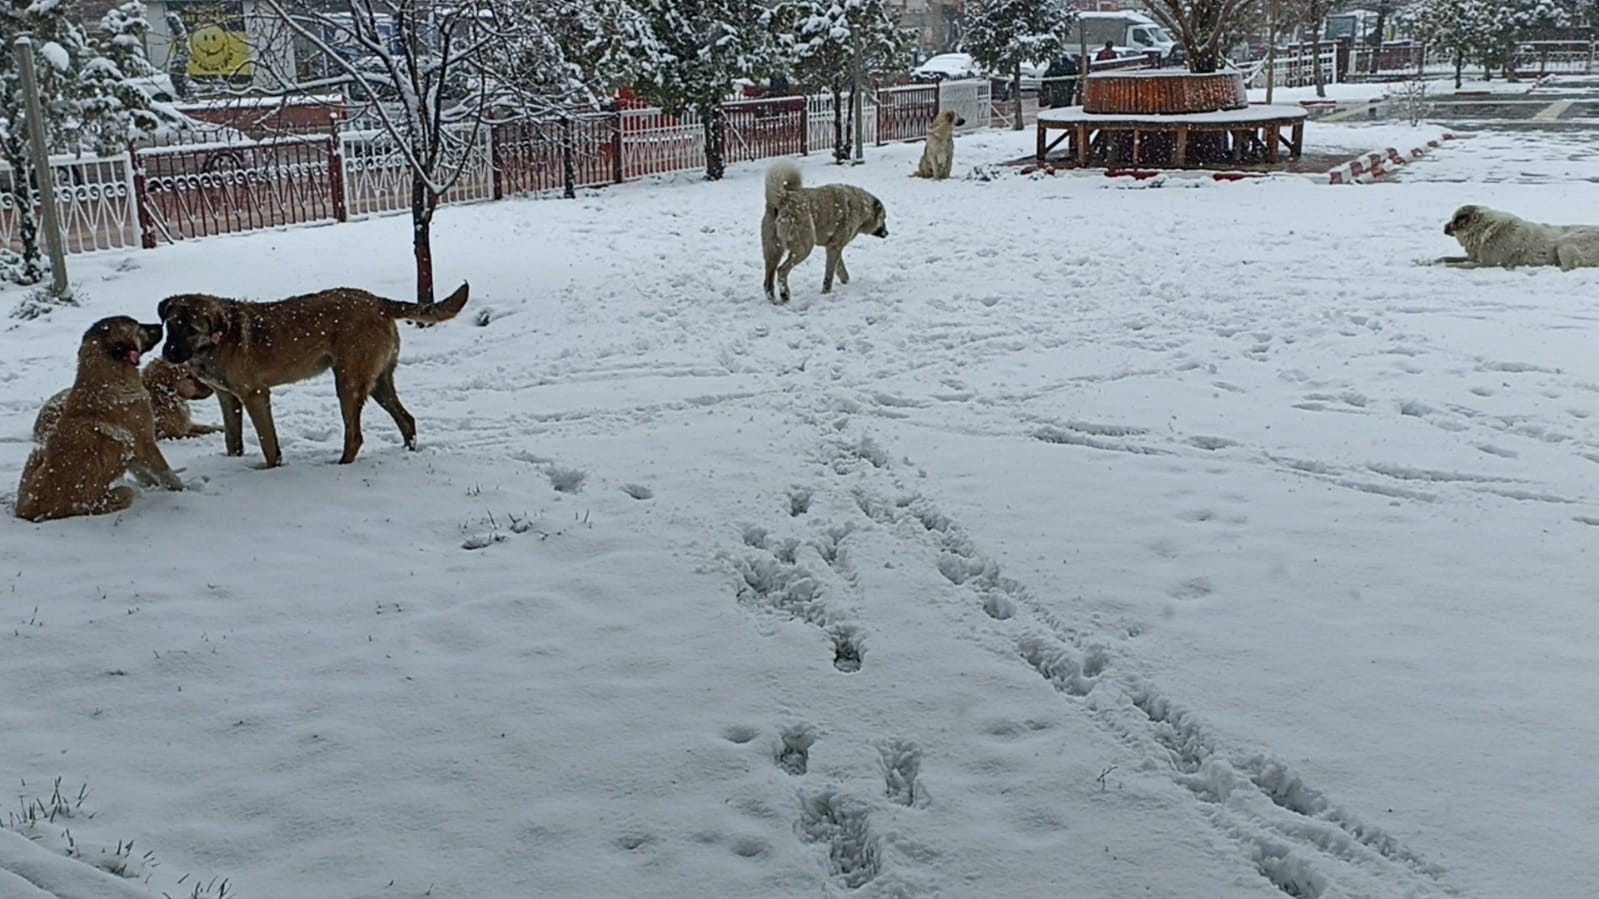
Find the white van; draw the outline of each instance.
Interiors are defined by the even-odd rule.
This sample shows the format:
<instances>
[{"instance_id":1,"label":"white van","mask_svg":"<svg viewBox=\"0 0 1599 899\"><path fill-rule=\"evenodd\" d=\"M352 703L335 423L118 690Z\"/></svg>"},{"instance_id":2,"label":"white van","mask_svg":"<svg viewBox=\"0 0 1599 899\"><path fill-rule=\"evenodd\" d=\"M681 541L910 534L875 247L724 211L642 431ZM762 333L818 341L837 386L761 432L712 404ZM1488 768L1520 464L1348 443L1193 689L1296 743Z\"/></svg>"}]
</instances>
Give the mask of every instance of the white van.
<instances>
[{"instance_id":1,"label":"white van","mask_svg":"<svg viewBox=\"0 0 1599 899\"><path fill-rule=\"evenodd\" d=\"M1081 11L1066 38L1066 53L1075 54L1085 43L1090 56L1108 41L1117 47L1143 52L1158 51L1163 61L1177 44L1175 38L1153 19L1141 13L1124 11L1114 12Z\"/></svg>"}]
</instances>

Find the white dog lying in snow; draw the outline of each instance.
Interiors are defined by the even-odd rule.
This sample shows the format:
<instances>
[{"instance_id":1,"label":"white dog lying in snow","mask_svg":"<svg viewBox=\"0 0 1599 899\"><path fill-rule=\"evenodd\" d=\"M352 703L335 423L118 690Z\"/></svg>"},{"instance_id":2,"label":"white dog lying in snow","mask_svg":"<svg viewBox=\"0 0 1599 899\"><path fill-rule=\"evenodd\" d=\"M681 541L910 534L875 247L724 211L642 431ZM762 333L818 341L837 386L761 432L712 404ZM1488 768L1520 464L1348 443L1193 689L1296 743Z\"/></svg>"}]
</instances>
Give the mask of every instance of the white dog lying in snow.
<instances>
[{"instance_id":1,"label":"white dog lying in snow","mask_svg":"<svg viewBox=\"0 0 1599 899\"><path fill-rule=\"evenodd\" d=\"M1531 222L1509 213L1477 205L1464 205L1459 208L1444 228L1444 233L1455 237L1468 254L1464 257L1444 257L1438 262L1464 266L1500 266L1504 267L1558 265L1564 272L1579 267L1599 267L1599 227L1578 225L1554 225Z\"/></svg>"}]
</instances>

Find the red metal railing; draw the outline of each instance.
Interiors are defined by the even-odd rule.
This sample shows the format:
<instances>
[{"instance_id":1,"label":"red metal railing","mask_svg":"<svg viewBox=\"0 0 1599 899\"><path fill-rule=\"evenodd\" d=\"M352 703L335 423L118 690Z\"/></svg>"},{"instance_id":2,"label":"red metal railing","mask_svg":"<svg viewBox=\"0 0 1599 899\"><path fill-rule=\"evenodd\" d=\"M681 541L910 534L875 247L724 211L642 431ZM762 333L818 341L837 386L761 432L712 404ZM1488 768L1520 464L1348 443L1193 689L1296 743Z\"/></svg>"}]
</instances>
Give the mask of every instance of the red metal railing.
<instances>
[{"instance_id":1,"label":"red metal railing","mask_svg":"<svg viewBox=\"0 0 1599 899\"><path fill-rule=\"evenodd\" d=\"M333 135L311 135L217 146L177 146L139 150L135 163L143 176L140 196L141 222L149 224L142 243L152 247L157 240L172 240L337 219L341 211L334 197L337 178L333 171L338 158Z\"/></svg>"},{"instance_id":2,"label":"red metal railing","mask_svg":"<svg viewBox=\"0 0 1599 899\"><path fill-rule=\"evenodd\" d=\"M778 98L734 102L724 105L726 161L732 163L807 152L807 100L803 97Z\"/></svg>"},{"instance_id":3,"label":"red metal railing","mask_svg":"<svg viewBox=\"0 0 1599 899\"><path fill-rule=\"evenodd\" d=\"M877 144L924 137L939 109L939 87L935 84L889 88L877 91Z\"/></svg>"}]
</instances>

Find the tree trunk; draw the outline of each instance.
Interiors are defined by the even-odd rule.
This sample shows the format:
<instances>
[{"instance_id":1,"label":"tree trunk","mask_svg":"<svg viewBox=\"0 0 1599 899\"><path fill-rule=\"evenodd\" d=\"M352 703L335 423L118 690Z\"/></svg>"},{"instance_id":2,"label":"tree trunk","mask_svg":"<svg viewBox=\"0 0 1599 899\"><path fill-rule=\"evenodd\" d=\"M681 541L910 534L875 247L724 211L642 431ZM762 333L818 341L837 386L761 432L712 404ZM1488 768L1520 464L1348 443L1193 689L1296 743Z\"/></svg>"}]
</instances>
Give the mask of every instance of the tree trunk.
<instances>
[{"instance_id":1,"label":"tree trunk","mask_svg":"<svg viewBox=\"0 0 1599 899\"><path fill-rule=\"evenodd\" d=\"M431 220L439 199L430 188L426 180L418 175L412 174L412 199L413 243L417 282L417 303L428 304L434 301L434 285L431 249Z\"/></svg>"},{"instance_id":2,"label":"tree trunk","mask_svg":"<svg viewBox=\"0 0 1599 899\"><path fill-rule=\"evenodd\" d=\"M1015 110L1015 118L1012 129L1019 131L1024 129L1023 112L1023 101L1021 87L1021 66L1018 62L1013 68L1012 79L1012 91Z\"/></svg>"},{"instance_id":3,"label":"tree trunk","mask_svg":"<svg viewBox=\"0 0 1599 899\"><path fill-rule=\"evenodd\" d=\"M1313 41L1312 46L1314 81L1317 98L1326 98L1325 77L1320 57L1320 40L1318 34L1317 38Z\"/></svg>"},{"instance_id":4,"label":"tree trunk","mask_svg":"<svg viewBox=\"0 0 1599 899\"><path fill-rule=\"evenodd\" d=\"M711 181L721 180L725 172L725 141L724 112L720 102L700 109L705 146L706 166L705 179Z\"/></svg>"},{"instance_id":5,"label":"tree trunk","mask_svg":"<svg viewBox=\"0 0 1599 899\"><path fill-rule=\"evenodd\" d=\"M573 119L569 116L562 116L561 121L562 151L562 160L564 189L563 194L564 198L575 199L575 171L574 126Z\"/></svg>"},{"instance_id":6,"label":"tree trunk","mask_svg":"<svg viewBox=\"0 0 1599 899\"><path fill-rule=\"evenodd\" d=\"M849 159L850 151L850 142L847 130L844 125L845 119L844 112L843 93L842 89L832 88L835 142L834 140L834 161L842 165Z\"/></svg>"}]
</instances>

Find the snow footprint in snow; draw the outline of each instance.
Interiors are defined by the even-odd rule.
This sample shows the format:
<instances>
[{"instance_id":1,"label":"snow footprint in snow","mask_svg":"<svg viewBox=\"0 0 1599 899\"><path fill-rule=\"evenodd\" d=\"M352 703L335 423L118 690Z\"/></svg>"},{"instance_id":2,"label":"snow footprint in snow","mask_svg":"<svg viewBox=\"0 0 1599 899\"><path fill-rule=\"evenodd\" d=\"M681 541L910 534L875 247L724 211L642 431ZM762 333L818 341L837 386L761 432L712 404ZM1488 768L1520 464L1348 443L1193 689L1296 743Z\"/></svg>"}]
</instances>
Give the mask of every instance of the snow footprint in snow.
<instances>
[{"instance_id":1,"label":"snow footprint in snow","mask_svg":"<svg viewBox=\"0 0 1599 899\"><path fill-rule=\"evenodd\" d=\"M784 728L780 735L780 740L773 757L778 767L788 774L796 776L804 775L808 769L808 757L810 748L818 740L814 728L807 724L801 723Z\"/></svg>"}]
</instances>

